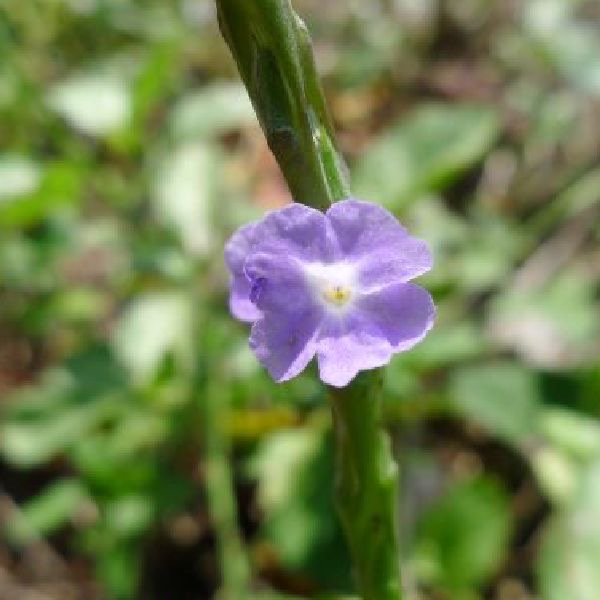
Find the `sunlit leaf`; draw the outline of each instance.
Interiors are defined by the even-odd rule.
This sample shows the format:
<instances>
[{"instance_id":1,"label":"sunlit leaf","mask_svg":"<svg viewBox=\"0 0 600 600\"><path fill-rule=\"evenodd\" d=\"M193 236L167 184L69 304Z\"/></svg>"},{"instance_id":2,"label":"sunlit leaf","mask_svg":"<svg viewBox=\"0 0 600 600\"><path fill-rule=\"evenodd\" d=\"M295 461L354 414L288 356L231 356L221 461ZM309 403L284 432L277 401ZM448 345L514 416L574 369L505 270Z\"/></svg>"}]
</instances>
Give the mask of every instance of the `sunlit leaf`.
<instances>
[{"instance_id":1,"label":"sunlit leaf","mask_svg":"<svg viewBox=\"0 0 600 600\"><path fill-rule=\"evenodd\" d=\"M107 526L116 531L121 535L129 536L138 534L148 527L152 520L154 512L151 499L143 495L138 494L122 497L109 504L106 508L106 516Z\"/></svg>"},{"instance_id":2,"label":"sunlit leaf","mask_svg":"<svg viewBox=\"0 0 600 600\"><path fill-rule=\"evenodd\" d=\"M576 458L584 460L600 456L600 424L598 420L571 410L556 408L546 408L541 416L540 431L555 445L565 452Z\"/></svg>"},{"instance_id":3,"label":"sunlit leaf","mask_svg":"<svg viewBox=\"0 0 600 600\"><path fill-rule=\"evenodd\" d=\"M0 158L0 205L15 198L33 193L37 188L40 182L42 174L39 165L31 159L23 156L15 155L2 155Z\"/></svg>"},{"instance_id":4,"label":"sunlit leaf","mask_svg":"<svg viewBox=\"0 0 600 600\"><path fill-rule=\"evenodd\" d=\"M33 420L10 420L5 422L0 431L0 451L7 461L22 468L29 468L40 465L53 458L58 454L67 450L77 439L103 422L107 417L113 413L114 407L118 405L119 398L108 397L94 402L81 405L67 405L59 408L44 418Z\"/></svg>"},{"instance_id":5,"label":"sunlit leaf","mask_svg":"<svg viewBox=\"0 0 600 600\"><path fill-rule=\"evenodd\" d=\"M158 217L176 230L186 251L193 256L201 256L210 251L214 242L214 215L216 199L216 183L218 175L218 159L211 147L201 143L188 143L177 148L159 167L154 186L154 205Z\"/></svg>"},{"instance_id":6,"label":"sunlit leaf","mask_svg":"<svg viewBox=\"0 0 600 600\"><path fill-rule=\"evenodd\" d=\"M122 315L113 333L112 342L115 353L137 383L148 383L155 375L163 360L171 354L184 363L189 362L191 323L191 308L185 296L176 292L155 292L141 296L133 301Z\"/></svg>"},{"instance_id":7,"label":"sunlit leaf","mask_svg":"<svg viewBox=\"0 0 600 600\"><path fill-rule=\"evenodd\" d=\"M48 96L49 106L66 119L70 125L81 132L94 136L104 136L119 130L126 125L131 116L132 104L130 90L124 81L111 75L89 73L74 76L56 85L50 92Z\"/></svg>"},{"instance_id":8,"label":"sunlit leaf","mask_svg":"<svg viewBox=\"0 0 600 600\"><path fill-rule=\"evenodd\" d=\"M535 375L520 365L511 363L491 363L493 364L459 368L454 374L450 386L452 403L463 415L484 427L491 433L513 443L520 443L536 433L540 408L540 394Z\"/></svg>"},{"instance_id":9,"label":"sunlit leaf","mask_svg":"<svg viewBox=\"0 0 600 600\"><path fill-rule=\"evenodd\" d=\"M35 467L68 452L80 438L85 438L117 414L123 402L125 380L121 372L104 349L88 346L85 352L75 355L61 366L46 372L37 385L26 387L14 394L9 403L4 407L0 429L0 452L6 461L21 468Z\"/></svg>"},{"instance_id":10,"label":"sunlit leaf","mask_svg":"<svg viewBox=\"0 0 600 600\"><path fill-rule=\"evenodd\" d=\"M253 473L258 476L260 506L265 512L264 530L266 537L274 543L283 562L288 568L307 573L329 587L336 589L347 590L349 586L348 557L337 520L333 518L334 510L330 487L333 474L331 447L321 431L308 429L281 432L269 437L261 445L253 461Z\"/></svg>"},{"instance_id":11,"label":"sunlit leaf","mask_svg":"<svg viewBox=\"0 0 600 600\"><path fill-rule=\"evenodd\" d=\"M89 495L83 484L77 479L60 479L52 483L20 508L9 524L7 532L12 541L23 544L34 541L41 536L50 534L72 521L80 507L89 499Z\"/></svg>"},{"instance_id":12,"label":"sunlit leaf","mask_svg":"<svg viewBox=\"0 0 600 600\"><path fill-rule=\"evenodd\" d=\"M11 226L27 226L43 219L57 211L61 205L68 205L78 201L82 183L82 173L77 166L67 162L54 162L44 166L43 170L34 172L30 170L28 184L23 178L20 182L13 180L9 185L19 184L23 193L9 197L2 198L0 194L0 225ZM25 182L30 189L26 190ZM19 177L23 177L24 171Z\"/></svg>"},{"instance_id":13,"label":"sunlit leaf","mask_svg":"<svg viewBox=\"0 0 600 600\"><path fill-rule=\"evenodd\" d=\"M416 550L417 570L424 581L438 585L445 589L460 590L481 584L498 568L507 549L512 527L508 496L494 480L479 478L455 486L426 511L419 528Z\"/></svg>"},{"instance_id":14,"label":"sunlit leaf","mask_svg":"<svg viewBox=\"0 0 600 600\"><path fill-rule=\"evenodd\" d=\"M430 191L442 188L483 157L499 133L499 121L493 110L479 106L456 106L440 104L425 106L406 116L374 142L358 162L354 171L354 184L357 195L383 204L394 209L400 208Z\"/></svg>"},{"instance_id":15,"label":"sunlit leaf","mask_svg":"<svg viewBox=\"0 0 600 600\"><path fill-rule=\"evenodd\" d=\"M572 503L554 517L548 528L539 558L538 568L539 582L543 600L597 600L600 584L600 571L598 567L598 558L600 554L600 459L583 472L577 492Z\"/></svg>"},{"instance_id":16,"label":"sunlit leaf","mask_svg":"<svg viewBox=\"0 0 600 600\"><path fill-rule=\"evenodd\" d=\"M246 91L242 85L237 83L215 83L194 91L190 92L180 100L175 107L171 116L171 125L173 133L176 139L192 139L221 134L256 122L256 117Z\"/></svg>"},{"instance_id":17,"label":"sunlit leaf","mask_svg":"<svg viewBox=\"0 0 600 600\"><path fill-rule=\"evenodd\" d=\"M544 284L526 289L509 289L497 296L493 301L490 312L490 331L497 342L516 351L531 363L544 367L557 368L592 361L597 357L593 343L600 329L593 281L573 270L551 278Z\"/></svg>"}]
</instances>

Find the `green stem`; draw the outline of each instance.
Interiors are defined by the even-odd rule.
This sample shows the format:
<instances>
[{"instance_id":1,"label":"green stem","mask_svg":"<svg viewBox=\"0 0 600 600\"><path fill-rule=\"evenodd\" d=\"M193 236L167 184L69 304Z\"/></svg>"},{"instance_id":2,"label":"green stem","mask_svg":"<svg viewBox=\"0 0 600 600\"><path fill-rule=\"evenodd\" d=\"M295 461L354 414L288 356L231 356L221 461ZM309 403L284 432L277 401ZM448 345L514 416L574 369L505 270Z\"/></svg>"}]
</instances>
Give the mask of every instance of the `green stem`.
<instances>
[{"instance_id":1,"label":"green stem","mask_svg":"<svg viewBox=\"0 0 600 600\"><path fill-rule=\"evenodd\" d=\"M381 426L381 373L377 371L360 374L348 388L331 391L336 452L336 505L349 544L359 588L365 600L401 600L401 589L396 514L398 470L391 451L389 438Z\"/></svg>"},{"instance_id":2,"label":"green stem","mask_svg":"<svg viewBox=\"0 0 600 600\"><path fill-rule=\"evenodd\" d=\"M288 0L216 0L220 27L235 59L271 149L283 172L295 201L325 210L334 202L351 195L347 169L338 150L314 62L309 34ZM336 504L351 551L358 588L364 600L401 600L399 557L395 520L397 470L386 435L380 424L379 373L366 373L345 388L331 391L336 447Z\"/></svg>"},{"instance_id":3,"label":"green stem","mask_svg":"<svg viewBox=\"0 0 600 600\"><path fill-rule=\"evenodd\" d=\"M349 196L350 191L345 163L336 148L333 130L314 63L310 37L302 21L292 9L289 0L217 0L219 24L223 35L231 50L254 106L268 143L284 174L295 201L325 210L333 201Z\"/></svg>"}]
</instances>

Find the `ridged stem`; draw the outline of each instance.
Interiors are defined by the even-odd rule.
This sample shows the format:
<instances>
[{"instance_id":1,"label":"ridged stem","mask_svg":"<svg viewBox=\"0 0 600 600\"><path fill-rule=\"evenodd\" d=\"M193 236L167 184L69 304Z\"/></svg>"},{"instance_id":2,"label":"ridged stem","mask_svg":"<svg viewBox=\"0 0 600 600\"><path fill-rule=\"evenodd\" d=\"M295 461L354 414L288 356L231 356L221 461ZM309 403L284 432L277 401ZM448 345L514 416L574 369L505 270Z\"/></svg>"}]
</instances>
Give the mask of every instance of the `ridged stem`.
<instances>
[{"instance_id":1,"label":"ridged stem","mask_svg":"<svg viewBox=\"0 0 600 600\"><path fill-rule=\"evenodd\" d=\"M333 202L348 196L350 191L345 164L335 145L333 130L315 66L310 38L304 24L292 9L289 0L217 0L218 18L221 31L230 48L248 92L269 145L283 172L295 201L324 210Z\"/></svg>"},{"instance_id":2,"label":"ridged stem","mask_svg":"<svg viewBox=\"0 0 600 600\"><path fill-rule=\"evenodd\" d=\"M390 441L381 424L381 371L362 373L347 388L331 391L336 454L335 472L336 505L348 542L353 561L356 581L364 600L398 600L402 599L396 514L398 470L391 452Z\"/></svg>"}]
</instances>

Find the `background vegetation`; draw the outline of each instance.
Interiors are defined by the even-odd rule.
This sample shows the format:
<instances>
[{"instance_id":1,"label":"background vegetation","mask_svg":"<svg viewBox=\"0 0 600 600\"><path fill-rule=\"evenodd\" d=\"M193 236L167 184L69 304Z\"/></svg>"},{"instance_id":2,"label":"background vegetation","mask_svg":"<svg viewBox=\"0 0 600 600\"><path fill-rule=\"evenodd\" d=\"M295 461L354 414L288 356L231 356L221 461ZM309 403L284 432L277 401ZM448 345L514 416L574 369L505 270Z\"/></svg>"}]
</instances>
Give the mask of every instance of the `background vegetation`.
<instances>
[{"instance_id":1,"label":"background vegetation","mask_svg":"<svg viewBox=\"0 0 600 600\"><path fill-rule=\"evenodd\" d=\"M215 22L213 3L205 0L2 0L0 7L0 594L1 600L195 600L219 596L236 600L269 589L306 598L351 592L349 562L331 504L332 463L326 398L312 371L281 387L269 381L247 348L247 330L229 317L222 243L237 226L290 199L266 145ZM425 343L392 362L385 377L386 417L402 472L401 524L407 587L420 600L598 600L600 551L600 5L592 0L382 0L369 2L295 1L311 30L327 94L358 195L384 204L435 249L436 268L421 281L435 294L440 319Z\"/></svg>"}]
</instances>

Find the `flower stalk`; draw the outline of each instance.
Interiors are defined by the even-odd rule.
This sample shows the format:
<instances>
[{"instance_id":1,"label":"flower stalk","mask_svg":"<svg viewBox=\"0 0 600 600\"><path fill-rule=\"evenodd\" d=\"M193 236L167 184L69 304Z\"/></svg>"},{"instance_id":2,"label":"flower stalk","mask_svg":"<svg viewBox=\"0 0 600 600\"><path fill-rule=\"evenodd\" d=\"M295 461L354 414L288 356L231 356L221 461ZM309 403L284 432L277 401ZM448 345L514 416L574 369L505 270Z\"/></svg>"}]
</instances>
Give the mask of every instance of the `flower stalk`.
<instances>
[{"instance_id":1,"label":"flower stalk","mask_svg":"<svg viewBox=\"0 0 600 600\"><path fill-rule=\"evenodd\" d=\"M287 0L216 0L220 28L236 62L270 147L284 174L295 201L325 211L332 203L350 196L348 173L338 149L315 66L310 39L306 28ZM364 600L402 600L395 512L397 501L397 470L386 433L381 426L380 372L369 372L361 375L345 388L330 390L336 445L336 505L350 549L358 588Z\"/></svg>"},{"instance_id":2,"label":"flower stalk","mask_svg":"<svg viewBox=\"0 0 600 600\"><path fill-rule=\"evenodd\" d=\"M350 191L345 164L336 147L334 134L316 69L309 34L304 24L292 9L289 0L217 0L219 26L235 60L269 145L283 172L295 201L323 210L336 200L349 196Z\"/></svg>"},{"instance_id":3,"label":"flower stalk","mask_svg":"<svg viewBox=\"0 0 600 600\"><path fill-rule=\"evenodd\" d=\"M402 599L395 508L397 497L398 468L392 456L389 438L381 427L381 371L361 373L347 388L331 390L336 454L335 472L336 505L349 546L354 565L355 576L360 592L365 600L398 600Z\"/></svg>"}]
</instances>

